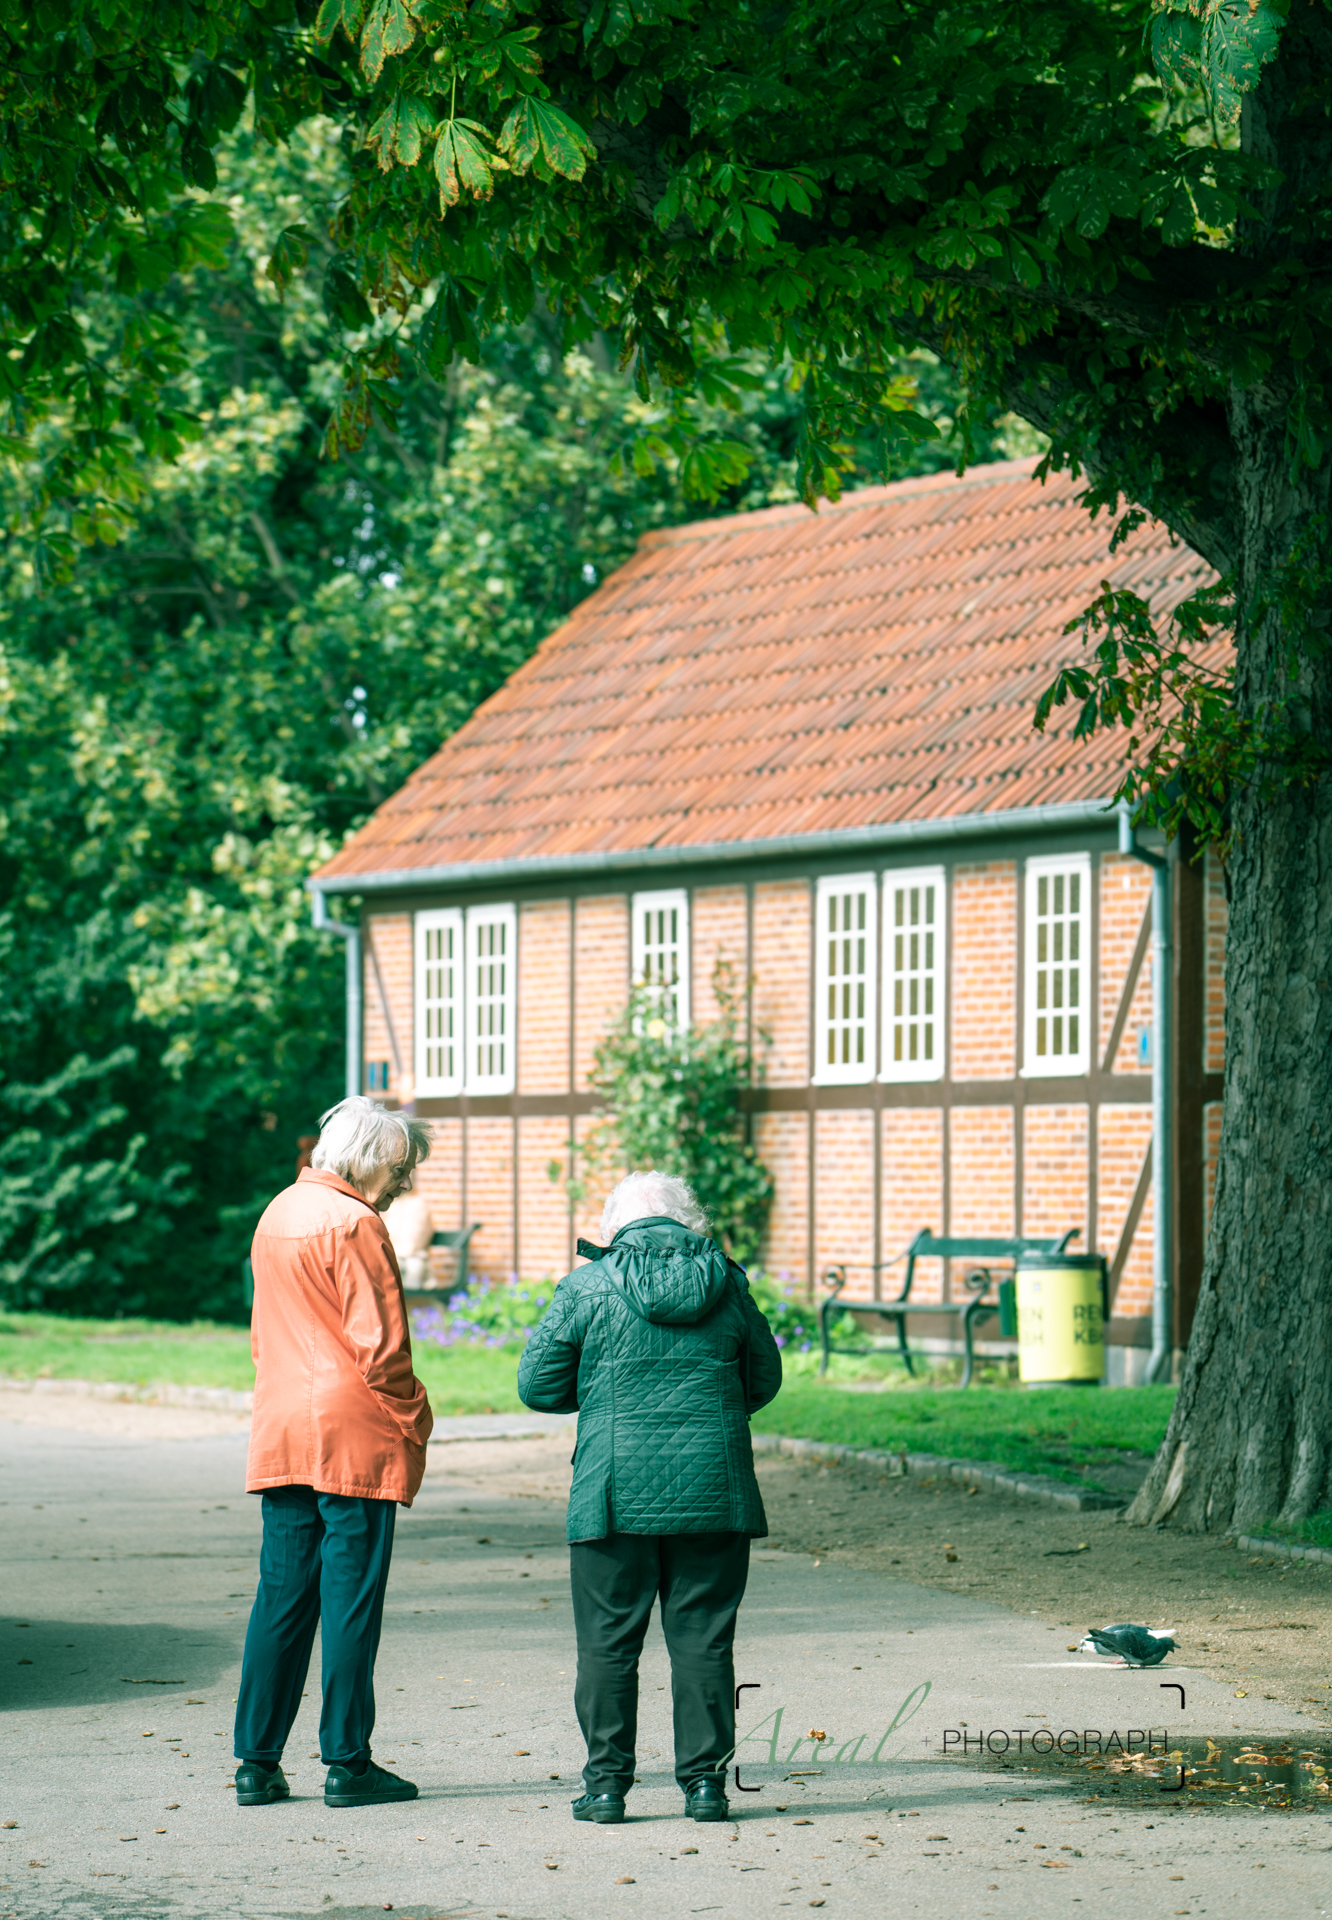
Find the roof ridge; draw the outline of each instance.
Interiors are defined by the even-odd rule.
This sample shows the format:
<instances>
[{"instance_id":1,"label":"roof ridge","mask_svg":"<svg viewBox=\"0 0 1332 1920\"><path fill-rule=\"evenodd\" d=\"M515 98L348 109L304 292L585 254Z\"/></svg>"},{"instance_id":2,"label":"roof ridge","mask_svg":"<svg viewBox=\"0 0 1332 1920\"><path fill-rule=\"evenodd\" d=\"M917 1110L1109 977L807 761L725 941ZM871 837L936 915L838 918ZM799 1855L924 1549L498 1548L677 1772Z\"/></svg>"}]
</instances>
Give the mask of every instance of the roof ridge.
<instances>
[{"instance_id":1,"label":"roof ridge","mask_svg":"<svg viewBox=\"0 0 1332 1920\"><path fill-rule=\"evenodd\" d=\"M648 531L639 537L638 550L709 537L722 532L854 510L919 494L1005 480L1030 479L1041 456L1031 456L973 466L961 475L947 469L846 492L835 502L823 501L816 509L799 500Z\"/></svg>"}]
</instances>

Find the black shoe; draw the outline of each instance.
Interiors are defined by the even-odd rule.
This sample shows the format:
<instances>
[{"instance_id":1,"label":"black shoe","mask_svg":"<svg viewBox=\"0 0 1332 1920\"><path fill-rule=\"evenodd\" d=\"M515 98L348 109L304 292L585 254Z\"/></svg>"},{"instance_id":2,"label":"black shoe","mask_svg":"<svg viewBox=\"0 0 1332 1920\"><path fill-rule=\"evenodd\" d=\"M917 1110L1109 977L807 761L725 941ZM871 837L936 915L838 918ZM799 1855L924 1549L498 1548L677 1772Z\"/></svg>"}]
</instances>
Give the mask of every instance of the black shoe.
<instances>
[{"instance_id":1,"label":"black shoe","mask_svg":"<svg viewBox=\"0 0 1332 1920\"><path fill-rule=\"evenodd\" d=\"M417 1786L383 1769L371 1761L361 1773L354 1773L347 1767L337 1764L331 1765L325 1783L324 1798L327 1807L354 1807L413 1800L419 1796Z\"/></svg>"},{"instance_id":2,"label":"black shoe","mask_svg":"<svg viewBox=\"0 0 1332 1920\"><path fill-rule=\"evenodd\" d=\"M729 1805L720 1781L713 1777L704 1777L691 1785L685 1792L685 1814L697 1822L718 1822L726 1820L729 1815Z\"/></svg>"},{"instance_id":3,"label":"black shoe","mask_svg":"<svg viewBox=\"0 0 1332 1920\"><path fill-rule=\"evenodd\" d=\"M585 1792L579 1799L572 1803L572 1816L577 1821L590 1821L600 1824L619 1824L625 1819L625 1802L623 1798L611 1793L593 1795Z\"/></svg>"},{"instance_id":4,"label":"black shoe","mask_svg":"<svg viewBox=\"0 0 1332 1920\"><path fill-rule=\"evenodd\" d=\"M255 1761L244 1761L237 1767L235 1782L238 1806L247 1806L267 1804L290 1797L290 1789L280 1765L269 1768Z\"/></svg>"}]
</instances>

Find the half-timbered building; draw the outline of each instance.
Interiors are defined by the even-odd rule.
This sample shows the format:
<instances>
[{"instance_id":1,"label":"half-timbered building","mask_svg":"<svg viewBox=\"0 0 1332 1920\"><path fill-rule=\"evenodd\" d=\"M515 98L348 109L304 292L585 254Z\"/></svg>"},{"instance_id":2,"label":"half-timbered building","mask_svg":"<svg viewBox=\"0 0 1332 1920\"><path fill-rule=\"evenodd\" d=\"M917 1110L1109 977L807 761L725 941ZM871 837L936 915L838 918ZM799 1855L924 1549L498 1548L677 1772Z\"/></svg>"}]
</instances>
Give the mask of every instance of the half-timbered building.
<instances>
[{"instance_id":1,"label":"half-timbered building","mask_svg":"<svg viewBox=\"0 0 1332 1920\"><path fill-rule=\"evenodd\" d=\"M592 1122L592 1050L637 979L666 982L684 1020L710 1018L717 959L732 962L764 1068L745 1098L756 1144L777 1182L765 1262L814 1286L833 1263L851 1268L850 1294L893 1287L880 1269L925 1225L943 1233L1049 1234L1075 1227L1110 1260L1112 1378L1132 1378L1148 1336L1152 1281L1150 869L1117 849L1122 737L1075 741L1067 708L1044 735L1031 726L1035 699L1081 642L1065 632L1107 579L1167 608L1199 580L1202 563L1151 525L1111 553L1109 522L1090 518L1066 478L1039 484L1026 461L861 490L816 513L796 504L654 532L315 877L327 913L359 929L348 1000L353 1083L433 1119L438 1144L419 1181L440 1229L478 1221L472 1270L537 1277L565 1271L599 1207L569 1208L570 1147ZM1172 1158L1175 1343L1185 1343L1199 1278L1222 1083L1224 895L1212 856L1172 845ZM921 1298L945 1298L951 1276L922 1269Z\"/></svg>"}]
</instances>

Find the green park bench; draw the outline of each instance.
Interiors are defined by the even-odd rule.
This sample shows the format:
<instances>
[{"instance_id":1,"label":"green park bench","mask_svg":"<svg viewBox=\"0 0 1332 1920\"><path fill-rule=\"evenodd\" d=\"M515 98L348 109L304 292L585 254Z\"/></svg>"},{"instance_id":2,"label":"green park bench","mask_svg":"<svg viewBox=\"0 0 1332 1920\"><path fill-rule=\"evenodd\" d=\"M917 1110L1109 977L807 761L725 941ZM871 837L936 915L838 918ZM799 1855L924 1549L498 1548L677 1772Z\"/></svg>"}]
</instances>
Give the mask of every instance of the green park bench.
<instances>
[{"instance_id":1,"label":"green park bench","mask_svg":"<svg viewBox=\"0 0 1332 1920\"><path fill-rule=\"evenodd\" d=\"M1075 1227L1058 1238L1035 1239L982 1236L936 1237L928 1227L920 1231L905 1252L888 1262L876 1264L841 1263L827 1268L822 1279L830 1291L820 1307L821 1375L827 1372L830 1356L835 1353L864 1355L881 1350L873 1347L834 1345L831 1338L832 1322L843 1312L874 1315L896 1322L900 1355L909 1373L914 1373L913 1358L907 1342L907 1316L950 1316L962 1323L965 1358L961 1387L966 1389L973 1375L973 1331L978 1321L998 1314L1004 1337L1014 1336L1017 1330L1014 1286L1010 1277L1002 1278L995 1298L988 1297L995 1278L991 1263L1014 1263L1021 1255L1062 1253L1081 1230ZM939 1303L913 1302L910 1298L917 1260L929 1257L979 1262L962 1281L972 1298ZM892 1300L842 1300L841 1295L851 1271L867 1271L876 1276L906 1262L902 1291Z\"/></svg>"}]
</instances>

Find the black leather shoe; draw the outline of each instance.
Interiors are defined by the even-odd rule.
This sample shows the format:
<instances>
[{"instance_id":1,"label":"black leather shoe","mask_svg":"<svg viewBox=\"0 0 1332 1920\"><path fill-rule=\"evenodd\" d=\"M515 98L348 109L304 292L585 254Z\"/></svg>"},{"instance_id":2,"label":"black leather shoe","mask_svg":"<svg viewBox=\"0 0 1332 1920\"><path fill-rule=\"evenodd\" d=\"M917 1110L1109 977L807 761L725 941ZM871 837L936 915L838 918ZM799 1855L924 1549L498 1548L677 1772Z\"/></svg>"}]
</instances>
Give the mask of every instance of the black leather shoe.
<instances>
[{"instance_id":1,"label":"black leather shoe","mask_svg":"<svg viewBox=\"0 0 1332 1920\"><path fill-rule=\"evenodd\" d=\"M685 1808L687 1816L698 1822L717 1822L726 1820L729 1815L729 1805L720 1781L714 1777L705 1777L693 1783L685 1792Z\"/></svg>"},{"instance_id":2,"label":"black leather shoe","mask_svg":"<svg viewBox=\"0 0 1332 1920\"><path fill-rule=\"evenodd\" d=\"M623 1798L610 1793L594 1795L586 1793L572 1804L573 1818L577 1821L589 1821L601 1824L617 1824L623 1822L625 1815L625 1802Z\"/></svg>"},{"instance_id":3,"label":"black leather shoe","mask_svg":"<svg viewBox=\"0 0 1332 1920\"><path fill-rule=\"evenodd\" d=\"M330 1766L325 1785L324 1796L326 1807L356 1807L413 1800L419 1796L417 1786L381 1768L371 1760L361 1774L354 1773L347 1767L336 1764Z\"/></svg>"},{"instance_id":4,"label":"black leather shoe","mask_svg":"<svg viewBox=\"0 0 1332 1920\"><path fill-rule=\"evenodd\" d=\"M290 1797L290 1789L280 1765L268 1768L257 1762L247 1761L238 1766L235 1776L235 1783L238 1806L247 1806L267 1804Z\"/></svg>"}]
</instances>

